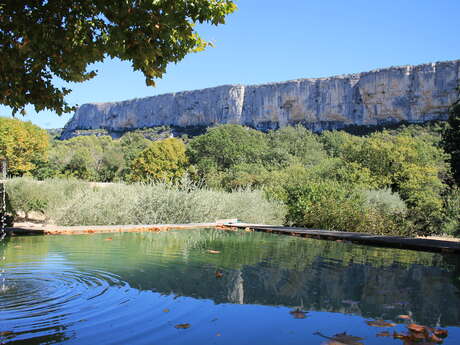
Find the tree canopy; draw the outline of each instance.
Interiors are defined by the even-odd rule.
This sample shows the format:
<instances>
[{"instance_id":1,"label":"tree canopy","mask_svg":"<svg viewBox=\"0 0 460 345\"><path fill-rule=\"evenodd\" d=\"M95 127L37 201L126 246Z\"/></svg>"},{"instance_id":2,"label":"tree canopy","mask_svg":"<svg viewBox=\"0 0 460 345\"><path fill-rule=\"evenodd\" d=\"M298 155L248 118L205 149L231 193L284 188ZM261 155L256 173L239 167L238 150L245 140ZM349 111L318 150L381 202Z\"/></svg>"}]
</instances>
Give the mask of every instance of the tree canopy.
<instances>
[{"instance_id":1,"label":"tree canopy","mask_svg":"<svg viewBox=\"0 0 460 345\"><path fill-rule=\"evenodd\" d=\"M454 178L456 183L460 185L460 99L452 105L448 121L448 125L443 135L443 145L445 150L451 155L450 162Z\"/></svg>"},{"instance_id":2,"label":"tree canopy","mask_svg":"<svg viewBox=\"0 0 460 345\"><path fill-rule=\"evenodd\" d=\"M122 1L92 0L21 0L4 0L0 4L0 103L12 107L14 114L18 111L24 114L24 107L29 104L34 105L36 111L50 109L60 114L73 110L64 97L72 90L54 86L55 76L67 82L81 82L91 79L96 75L96 71L87 69L89 64L103 60L107 56L132 62L133 69L144 74L147 85L154 85L154 79L162 77L165 72L168 63L181 61L189 52L204 50L210 43L202 39L195 30L195 23L209 23L215 25L224 23L225 17L236 9L236 5L230 0L126 0Z\"/></svg>"},{"instance_id":3,"label":"tree canopy","mask_svg":"<svg viewBox=\"0 0 460 345\"><path fill-rule=\"evenodd\" d=\"M49 141L49 137L45 130L43 130L29 122L23 122L16 119L12 119L0 117L0 158L6 158L8 162L8 173L14 176L20 176L31 171L37 167L37 165L46 160Z\"/></svg>"}]
</instances>

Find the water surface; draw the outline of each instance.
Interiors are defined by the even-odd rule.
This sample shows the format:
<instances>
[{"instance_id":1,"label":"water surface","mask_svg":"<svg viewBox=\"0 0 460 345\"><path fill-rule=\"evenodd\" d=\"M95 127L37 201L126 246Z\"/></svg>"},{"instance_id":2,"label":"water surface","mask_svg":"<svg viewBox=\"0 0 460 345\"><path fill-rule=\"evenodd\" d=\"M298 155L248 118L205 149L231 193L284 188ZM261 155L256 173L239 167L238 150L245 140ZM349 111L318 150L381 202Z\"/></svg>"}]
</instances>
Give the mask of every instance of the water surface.
<instances>
[{"instance_id":1,"label":"water surface","mask_svg":"<svg viewBox=\"0 0 460 345\"><path fill-rule=\"evenodd\" d=\"M3 246L6 287L0 294L0 342L9 344L189 344L321 344L329 337L342 332L363 338L362 344L402 344L402 340L375 336L382 331L406 331L405 321L397 315L411 315L415 323L449 330L444 345L460 344L460 261L458 256L389 249L260 233L232 232L208 229L154 233L129 233L121 234L27 237L11 237ZM381 319L396 323L395 327L371 328L365 321Z\"/></svg>"}]
</instances>

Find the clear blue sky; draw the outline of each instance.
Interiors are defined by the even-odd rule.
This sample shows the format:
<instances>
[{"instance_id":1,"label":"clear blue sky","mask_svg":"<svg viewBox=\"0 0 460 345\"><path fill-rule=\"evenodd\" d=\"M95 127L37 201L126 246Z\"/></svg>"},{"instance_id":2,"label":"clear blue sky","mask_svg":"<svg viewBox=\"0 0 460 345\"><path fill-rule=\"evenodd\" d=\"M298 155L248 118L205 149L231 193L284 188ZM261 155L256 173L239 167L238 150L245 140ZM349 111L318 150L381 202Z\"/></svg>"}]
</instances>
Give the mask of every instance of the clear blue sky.
<instances>
[{"instance_id":1,"label":"clear blue sky","mask_svg":"<svg viewBox=\"0 0 460 345\"><path fill-rule=\"evenodd\" d=\"M142 75L131 70L129 63L111 60L95 65L100 74L92 81L72 85L74 92L66 98L72 105L90 102L117 101L185 90L197 89L225 84L255 84L301 78L324 77L340 74L360 72L383 67L460 59L460 0L392 0L380 1L358 0L236 0L239 10L228 17L227 24L218 27L201 25L198 30L204 38L215 42L215 47L200 53L192 54L176 65L171 65L163 79L158 80L156 88L146 86ZM71 115L59 116L51 112L35 113L30 106L25 119L45 128L62 127ZM6 107L0 107L0 114L7 117L10 113Z\"/></svg>"}]
</instances>

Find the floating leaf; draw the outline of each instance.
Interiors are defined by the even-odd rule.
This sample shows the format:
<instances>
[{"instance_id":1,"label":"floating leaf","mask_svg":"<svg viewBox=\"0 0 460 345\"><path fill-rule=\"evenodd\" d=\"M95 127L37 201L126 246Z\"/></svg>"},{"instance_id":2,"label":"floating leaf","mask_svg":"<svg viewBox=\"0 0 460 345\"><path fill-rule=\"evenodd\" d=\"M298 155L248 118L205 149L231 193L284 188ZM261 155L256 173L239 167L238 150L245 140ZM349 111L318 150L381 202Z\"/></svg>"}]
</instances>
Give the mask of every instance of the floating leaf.
<instances>
[{"instance_id":1,"label":"floating leaf","mask_svg":"<svg viewBox=\"0 0 460 345\"><path fill-rule=\"evenodd\" d=\"M299 308L295 308L295 309L289 312L295 319L305 319L306 317L307 312L302 310Z\"/></svg>"},{"instance_id":2,"label":"floating leaf","mask_svg":"<svg viewBox=\"0 0 460 345\"><path fill-rule=\"evenodd\" d=\"M111 241L114 239L110 237L108 238L106 238L105 241Z\"/></svg>"},{"instance_id":3,"label":"floating leaf","mask_svg":"<svg viewBox=\"0 0 460 345\"><path fill-rule=\"evenodd\" d=\"M442 338L444 338L448 336L448 332L447 330L439 329L435 329L437 330L433 330L435 331L433 332L435 336Z\"/></svg>"},{"instance_id":4,"label":"floating leaf","mask_svg":"<svg viewBox=\"0 0 460 345\"><path fill-rule=\"evenodd\" d=\"M223 273L218 271L215 272L215 277L219 279L223 277Z\"/></svg>"},{"instance_id":5,"label":"floating leaf","mask_svg":"<svg viewBox=\"0 0 460 345\"><path fill-rule=\"evenodd\" d=\"M214 254L218 254L221 252L217 250L213 250L211 249L207 251L209 252L208 253Z\"/></svg>"},{"instance_id":6,"label":"floating leaf","mask_svg":"<svg viewBox=\"0 0 460 345\"><path fill-rule=\"evenodd\" d=\"M379 333L375 336L380 337L387 337L391 336L390 332L386 331L383 331Z\"/></svg>"},{"instance_id":7,"label":"floating leaf","mask_svg":"<svg viewBox=\"0 0 460 345\"><path fill-rule=\"evenodd\" d=\"M443 340L439 337L434 334L433 334L429 337L429 341L439 343L441 343Z\"/></svg>"},{"instance_id":8,"label":"floating leaf","mask_svg":"<svg viewBox=\"0 0 460 345\"><path fill-rule=\"evenodd\" d=\"M341 333L340 333L333 336L331 340L334 342L338 342L347 345L363 345L363 343L359 342L359 340L363 340L363 338L350 335L349 335L345 332Z\"/></svg>"},{"instance_id":9,"label":"floating leaf","mask_svg":"<svg viewBox=\"0 0 460 345\"><path fill-rule=\"evenodd\" d=\"M412 320L411 316L407 315L398 315L397 318L400 319Z\"/></svg>"},{"instance_id":10,"label":"floating leaf","mask_svg":"<svg viewBox=\"0 0 460 345\"><path fill-rule=\"evenodd\" d=\"M183 324L179 324L175 325L175 328L178 329L186 329L190 327L191 325L189 323L185 323Z\"/></svg>"},{"instance_id":11,"label":"floating leaf","mask_svg":"<svg viewBox=\"0 0 460 345\"><path fill-rule=\"evenodd\" d=\"M325 338L329 340L324 344L327 345L364 345L363 343L359 342L359 340L363 340L363 338L350 335L349 335L345 332L337 334L332 337L329 337L324 335L319 332L316 332L315 335L318 335L324 338Z\"/></svg>"},{"instance_id":12,"label":"floating leaf","mask_svg":"<svg viewBox=\"0 0 460 345\"><path fill-rule=\"evenodd\" d=\"M425 326L423 326L412 323L412 324L407 325L407 327L410 331L418 333L425 332Z\"/></svg>"},{"instance_id":13,"label":"floating leaf","mask_svg":"<svg viewBox=\"0 0 460 345\"><path fill-rule=\"evenodd\" d=\"M388 322L384 320L375 320L371 321L366 321L366 322L369 326L376 327L392 327L396 326L396 324Z\"/></svg>"},{"instance_id":14,"label":"floating leaf","mask_svg":"<svg viewBox=\"0 0 460 345\"><path fill-rule=\"evenodd\" d=\"M168 313L166 312L170 312L170 310L166 308L162 310L164 311L162 312Z\"/></svg>"}]
</instances>

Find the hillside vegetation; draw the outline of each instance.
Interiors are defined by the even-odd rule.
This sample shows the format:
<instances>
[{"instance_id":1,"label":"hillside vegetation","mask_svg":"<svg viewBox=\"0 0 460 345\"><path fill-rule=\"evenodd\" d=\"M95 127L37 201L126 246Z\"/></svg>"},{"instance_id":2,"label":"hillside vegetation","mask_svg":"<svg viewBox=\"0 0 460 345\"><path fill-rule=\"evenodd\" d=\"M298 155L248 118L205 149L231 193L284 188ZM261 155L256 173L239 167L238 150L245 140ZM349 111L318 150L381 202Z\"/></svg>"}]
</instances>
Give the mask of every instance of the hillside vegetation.
<instances>
[{"instance_id":1,"label":"hillside vegetation","mask_svg":"<svg viewBox=\"0 0 460 345\"><path fill-rule=\"evenodd\" d=\"M341 131L326 131L317 135L302 127L289 127L265 133L237 125L224 125L208 129L206 133L192 138L171 138L155 141L148 140L139 133L129 133L116 140L106 136L82 136L63 141L50 139L47 149L25 170L11 168L11 173L17 177L27 175L46 182L35 188L29 180L13 180L8 184L13 206L21 212L39 211L56 222L64 224L103 224L153 222L180 222L213 220L217 217L238 217L246 221L256 221L326 229L404 235L460 234L460 192L451 166L452 156L445 151L444 128L436 125L410 125L360 136ZM84 187L73 179L92 181L121 183L105 189ZM154 215L156 208L148 205L163 205L159 211L171 216ZM66 192L63 184L70 186L78 185L73 193ZM31 207L25 205L35 194L39 194ZM153 212L148 216L142 216L146 207ZM6 119L0 118L0 125L7 126ZM57 179L69 179L59 184Z\"/></svg>"}]
</instances>

